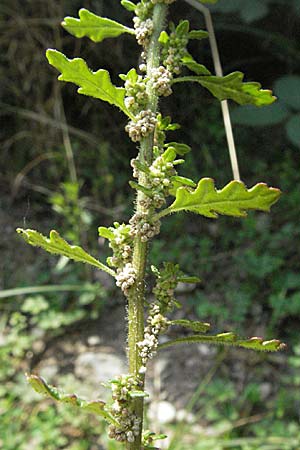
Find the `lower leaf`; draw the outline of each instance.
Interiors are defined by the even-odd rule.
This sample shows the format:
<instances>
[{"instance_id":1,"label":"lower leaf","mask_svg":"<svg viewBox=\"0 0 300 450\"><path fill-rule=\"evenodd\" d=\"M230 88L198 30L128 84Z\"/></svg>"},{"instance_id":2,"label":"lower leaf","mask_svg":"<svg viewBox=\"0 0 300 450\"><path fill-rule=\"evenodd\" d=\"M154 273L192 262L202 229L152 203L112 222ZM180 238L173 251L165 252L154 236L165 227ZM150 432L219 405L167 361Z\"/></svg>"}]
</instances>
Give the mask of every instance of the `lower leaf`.
<instances>
[{"instance_id":1,"label":"lower leaf","mask_svg":"<svg viewBox=\"0 0 300 450\"><path fill-rule=\"evenodd\" d=\"M79 398L76 394L66 394L59 390L53 386L49 385L43 378L36 375L26 375L27 381L31 386L37 393L42 394L57 401L75 406L94 414L101 416L111 424L118 425L114 418L105 409L106 403L100 400L91 401L87 401Z\"/></svg>"},{"instance_id":2,"label":"lower leaf","mask_svg":"<svg viewBox=\"0 0 300 450\"><path fill-rule=\"evenodd\" d=\"M228 345L237 347L241 347L258 351L265 351L272 352L282 350L287 346L279 340L275 339L271 340L264 340L259 337L254 337L247 339L240 339L235 333L230 332L228 333L223 333L212 336L202 335L196 335L180 338L163 343L158 346L158 349L163 349L175 345L179 344L198 343L203 343L221 345Z\"/></svg>"}]
</instances>

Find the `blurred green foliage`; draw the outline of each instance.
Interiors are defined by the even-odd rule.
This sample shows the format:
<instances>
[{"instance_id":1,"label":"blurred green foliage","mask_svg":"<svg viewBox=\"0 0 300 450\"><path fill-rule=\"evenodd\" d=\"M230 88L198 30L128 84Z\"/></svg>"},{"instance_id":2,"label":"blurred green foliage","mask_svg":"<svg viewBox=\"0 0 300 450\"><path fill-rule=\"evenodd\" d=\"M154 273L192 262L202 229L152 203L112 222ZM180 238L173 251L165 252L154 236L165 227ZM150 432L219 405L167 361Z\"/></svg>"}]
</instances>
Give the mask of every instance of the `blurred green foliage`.
<instances>
[{"instance_id":1,"label":"blurred green foliage","mask_svg":"<svg viewBox=\"0 0 300 450\"><path fill-rule=\"evenodd\" d=\"M37 338L47 341L85 320L97 319L111 290L99 286L93 272L62 260L55 265L33 249L22 255L15 252L14 228L24 219L30 225L42 220L45 232L57 226L64 237L98 252L95 235L89 231L129 216L132 194L128 184L130 169L128 161L135 153L120 124L118 112L109 106L74 94L71 86L61 87L44 57L44 51L50 44L74 57L83 54L93 68L102 67L113 72L113 79L135 64L137 47L125 36L109 43L109 47L71 39L58 27L62 17L76 14L81 6L101 15L115 18L130 26L130 16L117 1L92 0L36 1L3 0L0 13L2 97L0 107L5 123L0 135L2 166L0 203L11 229L2 244L2 288L59 283L81 284L86 279L95 286L94 293L60 293L1 300L0 343L0 447L6 450L54 450L66 448L73 450L114 449L115 444L98 439L99 425L87 416L74 416L67 407L38 402L26 387L23 374L38 356L32 345ZM275 334L288 343L290 348L280 361L257 359L250 368L242 362L250 372L242 380L232 377L233 360L222 366L222 380L226 379L226 388L217 376L194 406L199 420L219 434L211 437L189 434L194 440L192 449L295 450L299 448L299 380L300 354L298 340L300 301L299 215L300 211L299 184L300 180L299 129L300 4L298 0L221 0L210 8L213 12L225 72L240 69L274 90L279 99L278 103L254 112L250 107L236 107L233 114L238 152L243 181L249 186L262 180L283 190L284 198L274 209L272 215L251 214L244 221L222 218L217 222L188 216L170 217L164 221L161 238L154 243L151 251L156 265L166 259L178 263L188 273L197 268L202 284L187 295L186 306L190 316L214 323L217 331L234 328L247 335L261 334L270 339ZM188 143L193 148L181 173L190 177L213 176L219 188L232 178L219 104L200 91L193 99L187 86L175 86L175 95L163 104L164 112L182 124L182 129L175 132L174 139ZM188 17L195 28L203 27L203 18L182 1L173 10L172 21L183 15ZM212 68L209 46L201 47L201 55L195 42L193 50L199 61ZM272 383L270 395L262 396L262 385ZM191 448L191 444L179 440L176 450ZM72 157L75 162L77 180L72 179ZM107 251L100 242L103 261ZM244 425L236 424L241 416Z\"/></svg>"}]
</instances>

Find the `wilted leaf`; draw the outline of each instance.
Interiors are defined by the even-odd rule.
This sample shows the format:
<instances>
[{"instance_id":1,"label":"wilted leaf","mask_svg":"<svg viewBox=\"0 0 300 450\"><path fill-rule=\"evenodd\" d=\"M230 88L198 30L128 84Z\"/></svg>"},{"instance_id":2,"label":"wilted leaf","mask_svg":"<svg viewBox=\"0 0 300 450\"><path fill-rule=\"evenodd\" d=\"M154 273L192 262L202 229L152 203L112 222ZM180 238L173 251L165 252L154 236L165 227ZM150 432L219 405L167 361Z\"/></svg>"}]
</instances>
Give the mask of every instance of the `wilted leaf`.
<instances>
[{"instance_id":1,"label":"wilted leaf","mask_svg":"<svg viewBox=\"0 0 300 450\"><path fill-rule=\"evenodd\" d=\"M175 339L159 345L159 349L167 348L168 347L179 344L198 343L203 343L221 345L226 345L245 348L250 349L257 351L267 351L272 352L282 350L287 346L280 341L276 339L266 341L259 337L254 337L247 339L240 339L235 333L230 332L228 333L223 333L212 336L202 335L196 335Z\"/></svg>"},{"instance_id":2,"label":"wilted leaf","mask_svg":"<svg viewBox=\"0 0 300 450\"><path fill-rule=\"evenodd\" d=\"M106 38L113 38L125 33L135 34L134 30L123 25L110 19L101 17L83 8L79 10L79 19L71 17L65 17L64 21L62 22L62 26L71 34L79 38L86 37L90 38L94 42L100 42Z\"/></svg>"},{"instance_id":3,"label":"wilted leaf","mask_svg":"<svg viewBox=\"0 0 300 450\"><path fill-rule=\"evenodd\" d=\"M127 115L132 118L134 117L129 112L124 103L125 92L124 88L114 86L111 82L110 76L108 71L101 69L96 72L92 72L88 67L85 61L81 58L69 59L63 54L56 50L48 49L46 53L47 59L51 65L61 72L61 75L57 78L61 81L71 82L79 86L78 93L100 99L118 107Z\"/></svg>"},{"instance_id":4,"label":"wilted leaf","mask_svg":"<svg viewBox=\"0 0 300 450\"><path fill-rule=\"evenodd\" d=\"M209 75L211 76L191 76L175 78L173 83L188 81L197 82L207 89L217 98L221 101L223 100L230 99L242 105L251 104L258 106L262 106L271 104L277 99L272 95L272 91L261 89L261 84L257 82L243 82L244 74L240 72L234 72L223 77Z\"/></svg>"},{"instance_id":5,"label":"wilted leaf","mask_svg":"<svg viewBox=\"0 0 300 450\"><path fill-rule=\"evenodd\" d=\"M89 254L79 246L73 246L68 243L53 229L50 233L50 237L48 238L44 236L40 233L34 230L17 228L17 232L24 238L24 240L28 243L33 246L41 247L48 252L54 254L58 255L62 255L70 259L80 262L89 264L96 267L101 270L106 272L115 277L115 272L111 269L106 266Z\"/></svg>"},{"instance_id":6,"label":"wilted leaf","mask_svg":"<svg viewBox=\"0 0 300 450\"><path fill-rule=\"evenodd\" d=\"M204 178L199 181L197 188L193 190L188 188L182 187L177 189L175 201L166 209L157 214L157 218L174 212L183 211L190 211L211 218L217 218L219 214L231 216L242 217L246 216L247 210L252 210L269 211L271 206L277 201L281 193L279 189L269 187L263 183L259 183L250 189L247 189L245 185L239 181L232 181L219 191L215 187L214 180L209 178Z\"/></svg>"}]
</instances>

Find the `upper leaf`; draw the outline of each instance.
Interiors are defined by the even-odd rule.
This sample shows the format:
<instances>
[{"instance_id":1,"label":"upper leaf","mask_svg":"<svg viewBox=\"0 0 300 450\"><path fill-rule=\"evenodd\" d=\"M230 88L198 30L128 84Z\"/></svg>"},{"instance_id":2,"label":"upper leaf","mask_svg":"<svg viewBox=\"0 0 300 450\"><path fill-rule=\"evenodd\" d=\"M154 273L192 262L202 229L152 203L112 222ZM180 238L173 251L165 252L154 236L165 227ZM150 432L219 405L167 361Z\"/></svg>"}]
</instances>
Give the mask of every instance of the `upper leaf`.
<instances>
[{"instance_id":1,"label":"upper leaf","mask_svg":"<svg viewBox=\"0 0 300 450\"><path fill-rule=\"evenodd\" d=\"M177 189L175 201L166 209L158 213L157 216L161 217L167 214L184 210L196 213L211 218L217 218L219 214L231 216L242 217L246 216L246 210L252 210L269 211L271 206L275 203L281 194L279 189L269 187L263 183L259 183L250 189L247 189L245 185L239 181L232 181L219 191L215 187L214 180L209 178L204 178L199 181L197 188L193 190L183 187Z\"/></svg>"},{"instance_id":2,"label":"upper leaf","mask_svg":"<svg viewBox=\"0 0 300 450\"><path fill-rule=\"evenodd\" d=\"M106 38L113 38L125 33L135 34L134 30L123 25L110 19L104 18L92 13L86 9L83 8L79 10L79 19L71 17L65 17L64 21L62 22L62 26L71 34L79 38L86 37L90 38L94 42L100 42Z\"/></svg>"},{"instance_id":3,"label":"upper leaf","mask_svg":"<svg viewBox=\"0 0 300 450\"><path fill-rule=\"evenodd\" d=\"M92 401L88 401L81 399L75 394L66 394L54 387L48 384L45 379L36 375L26 375L27 381L37 393L45 395L55 400L63 403L67 403L81 408L87 411L101 416L109 422L115 424L116 426L116 422L112 416L105 409L105 402L98 400Z\"/></svg>"},{"instance_id":4,"label":"upper leaf","mask_svg":"<svg viewBox=\"0 0 300 450\"><path fill-rule=\"evenodd\" d=\"M234 72L223 77L209 75L211 76L196 76L182 77L174 79L173 83L188 81L197 82L207 89L217 98L221 101L223 100L230 99L242 105L251 104L258 106L262 106L272 104L276 99L276 97L272 95L272 91L261 89L261 84L257 82L243 82L244 74L240 72Z\"/></svg>"},{"instance_id":5,"label":"upper leaf","mask_svg":"<svg viewBox=\"0 0 300 450\"><path fill-rule=\"evenodd\" d=\"M125 92L124 88L114 86L111 82L110 76L108 71L101 69L96 72L91 71L84 60L80 58L70 59L60 52L49 48L46 53L47 59L51 65L61 72L61 75L57 78L62 81L71 82L79 86L78 93L97 98L107 102L118 107L128 116L133 119L134 119L124 104Z\"/></svg>"},{"instance_id":6,"label":"upper leaf","mask_svg":"<svg viewBox=\"0 0 300 450\"><path fill-rule=\"evenodd\" d=\"M203 335L196 335L175 339L159 345L160 349L169 347L174 345L188 343L208 343L220 345L225 345L241 347L258 351L267 351L272 352L282 350L287 346L280 341L276 339L270 340L264 340L259 337L254 337L247 339L241 339L235 334L231 332L227 333L221 333L213 336Z\"/></svg>"},{"instance_id":7,"label":"upper leaf","mask_svg":"<svg viewBox=\"0 0 300 450\"><path fill-rule=\"evenodd\" d=\"M78 246L73 246L68 243L54 230L50 231L50 238L45 237L40 233L34 230L17 228L17 232L25 239L25 241L31 245L43 248L45 250L50 253L64 256L70 259L81 262L87 263L100 269L108 273L113 276L115 276L115 272L103 264L80 247Z\"/></svg>"}]
</instances>

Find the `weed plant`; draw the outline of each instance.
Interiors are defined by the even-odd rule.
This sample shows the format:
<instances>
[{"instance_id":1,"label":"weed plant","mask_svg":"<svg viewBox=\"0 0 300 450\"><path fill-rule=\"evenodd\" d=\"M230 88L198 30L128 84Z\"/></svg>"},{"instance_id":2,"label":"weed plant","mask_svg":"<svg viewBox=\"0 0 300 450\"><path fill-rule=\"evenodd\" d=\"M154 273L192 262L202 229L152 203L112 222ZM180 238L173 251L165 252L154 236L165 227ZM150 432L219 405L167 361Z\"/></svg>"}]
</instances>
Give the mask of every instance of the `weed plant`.
<instances>
[{"instance_id":1,"label":"weed plant","mask_svg":"<svg viewBox=\"0 0 300 450\"><path fill-rule=\"evenodd\" d=\"M280 195L279 190L260 182L249 189L239 180L232 181L219 190L210 177L196 181L178 174L178 169L185 161L185 156L191 149L188 145L168 139L169 133L180 127L168 116L163 116L160 110L160 100L171 95L177 83L191 83L191 92L198 90L200 85L220 101L230 99L241 105L252 105L259 107L272 104L276 99L269 90L263 90L258 82L245 82L242 72L233 72L223 77L213 75L204 65L196 61L187 49L190 40L200 41L208 37L207 31L190 29L189 21L183 19L177 24L166 25L168 8L176 0L143 0L137 3L127 0L121 0L122 6L133 14L133 27L128 27L113 20L101 17L85 9L79 10L79 18L66 17L61 25L76 38L88 37L94 42L100 42L107 38L115 38L123 34L136 39L141 48L139 69L132 68L125 74L120 74L121 86L113 85L108 70L102 69L93 72L82 58L69 59L58 50L47 49L47 59L60 73L59 80L73 83L79 87L78 93L96 98L117 107L127 117L126 132L137 147L137 155L130 162L134 178L128 183L136 193L133 214L128 223L115 222L109 227L99 226L99 235L107 240L112 253L105 263L86 252L82 247L69 244L53 229L47 238L35 230L18 228L18 233L30 244L55 254L90 265L111 275L123 293L127 303L127 338L128 373L120 375L106 385L111 391L111 401L105 402L99 399L85 400L74 394L67 394L50 385L40 376L28 373L28 381L36 391L63 403L67 403L99 416L108 423L108 436L130 450L153 449L156 441L165 438L143 428L145 391L144 385L148 364L160 349L182 344L205 343L221 346L234 346L256 351L277 351L285 346L277 339L265 340L261 337L241 338L232 332L208 334L210 323L186 319L172 320L172 312L181 306L174 293L178 283L195 284L199 282L198 274L189 276L176 264L164 260L159 267L152 265L148 257L150 244L160 232L161 221L171 214L192 213L214 220L220 215L244 218L249 210L269 211ZM189 330L191 334L175 339L159 340L172 326ZM200 0L204 3L215 3L211 0Z\"/></svg>"}]
</instances>

